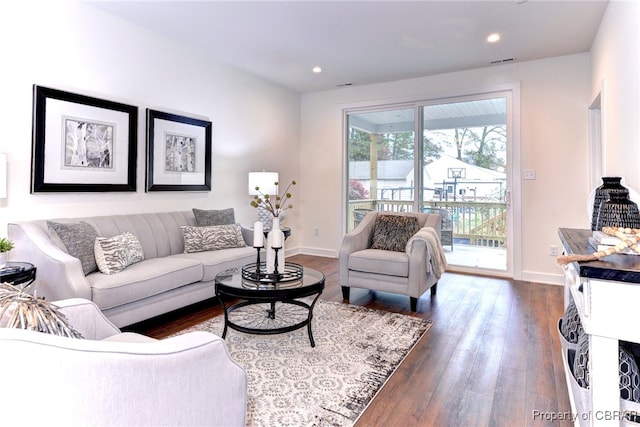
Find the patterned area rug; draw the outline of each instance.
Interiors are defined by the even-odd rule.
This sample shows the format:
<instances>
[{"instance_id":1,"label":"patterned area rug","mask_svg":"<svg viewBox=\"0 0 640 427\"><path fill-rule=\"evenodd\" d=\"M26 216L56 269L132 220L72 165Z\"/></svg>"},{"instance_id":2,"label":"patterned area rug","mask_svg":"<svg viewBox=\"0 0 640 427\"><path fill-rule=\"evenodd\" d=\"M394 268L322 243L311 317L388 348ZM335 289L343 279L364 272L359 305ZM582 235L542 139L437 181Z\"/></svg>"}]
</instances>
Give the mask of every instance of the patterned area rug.
<instances>
[{"instance_id":1,"label":"patterned area rug","mask_svg":"<svg viewBox=\"0 0 640 427\"><path fill-rule=\"evenodd\" d=\"M230 355L247 370L248 377L248 393L247 426L352 426L376 394L417 342L430 329L431 321L352 305L318 300L314 310L312 329L316 347L311 347L306 328L278 335L250 335L228 329L226 340ZM223 315L183 331L203 330L222 335Z\"/></svg>"}]
</instances>

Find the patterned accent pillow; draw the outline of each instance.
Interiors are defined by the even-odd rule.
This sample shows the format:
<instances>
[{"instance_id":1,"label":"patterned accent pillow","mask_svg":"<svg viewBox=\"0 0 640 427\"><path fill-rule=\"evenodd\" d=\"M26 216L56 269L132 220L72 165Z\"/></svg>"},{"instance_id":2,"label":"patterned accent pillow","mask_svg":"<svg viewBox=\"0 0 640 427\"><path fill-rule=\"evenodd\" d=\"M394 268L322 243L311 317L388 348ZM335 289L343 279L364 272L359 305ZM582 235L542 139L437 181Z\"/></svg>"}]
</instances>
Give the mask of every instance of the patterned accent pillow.
<instances>
[{"instance_id":1,"label":"patterned accent pillow","mask_svg":"<svg viewBox=\"0 0 640 427\"><path fill-rule=\"evenodd\" d=\"M203 227L180 226L184 239L185 253L189 253L223 249L228 248L245 247L246 245L242 236L241 227L237 224L232 224L228 225L223 225Z\"/></svg>"},{"instance_id":2,"label":"patterned accent pillow","mask_svg":"<svg viewBox=\"0 0 640 427\"><path fill-rule=\"evenodd\" d=\"M234 208L230 208L219 210L202 210L194 208L192 210L194 214L196 226L201 227L223 225L230 225L235 224L235 219Z\"/></svg>"},{"instance_id":3,"label":"patterned accent pillow","mask_svg":"<svg viewBox=\"0 0 640 427\"><path fill-rule=\"evenodd\" d=\"M88 223L83 221L78 223L62 223L47 221L49 232L55 241L55 235L61 240L65 247L67 253L79 259L81 263L83 272L86 275L97 270L97 268L94 251L94 243L95 239L98 235L94 227Z\"/></svg>"},{"instance_id":4,"label":"patterned accent pillow","mask_svg":"<svg viewBox=\"0 0 640 427\"><path fill-rule=\"evenodd\" d=\"M561 325L561 332L564 337L568 342L573 343L577 343L579 337L583 332L583 328L580 319L578 310L573 299L571 299L568 305L565 310L562 320Z\"/></svg>"},{"instance_id":5,"label":"patterned accent pillow","mask_svg":"<svg viewBox=\"0 0 640 427\"><path fill-rule=\"evenodd\" d=\"M619 343L619 381L620 397L623 399L635 402L640 402L640 374L638 366L633 354L623 343Z\"/></svg>"},{"instance_id":6,"label":"patterned accent pillow","mask_svg":"<svg viewBox=\"0 0 640 427\"><path fill-rule=\"evenodd\" d=\"M386 215L382 214L377 216L374 226L373 239L371 249L380 249L400 252L404 252L408 241L420 228L417 217L408 215Z\"/></svg>"},{"instance_id":7,"label":"patterned accent pillow","mask_svg":"<svg viewBox=\"0 0 640 427\"><path fill-rule=\"evenodd\" d=\"M579 336L573 365L573 374L579 386L583 388L589 388L590 378L589 369L590 371L589 350L589 334L584 333Z\"/></svg>"},{"instance_id":8,"label":"patterned accent pillow","mask_svg":"<svg viewBox=\"0 0 640 427\"><path fill-rule=\"evenodd\" d=\"M128 231L124 233L110 238L98 237L95 240L95 254L98 267L101 272L109 275L117 273L123 270L128 266L143 260L144 256L141 245L137 237Z\"/></svg>"}]
</instances>

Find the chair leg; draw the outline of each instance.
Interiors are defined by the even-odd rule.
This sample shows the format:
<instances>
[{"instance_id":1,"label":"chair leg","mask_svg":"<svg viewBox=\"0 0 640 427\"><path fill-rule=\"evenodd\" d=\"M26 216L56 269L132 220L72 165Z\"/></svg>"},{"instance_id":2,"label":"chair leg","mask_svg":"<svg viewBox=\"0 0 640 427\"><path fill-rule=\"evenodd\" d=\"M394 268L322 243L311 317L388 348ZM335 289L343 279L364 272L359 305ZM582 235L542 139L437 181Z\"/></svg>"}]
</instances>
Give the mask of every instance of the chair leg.
<instances>
[{"instance_id":1,"label":"chair leg","mask_svg":"<svg viewBox=\"0 0 640 427\"><path fill-rule=\"evenodd\" d=\"M350 287L344 286L342 286L342 290L343 300L346 300L348 303L350 296Z\"/></svg>"},{"instance_id":2,"label":"chair leg","mask_svg":"<svg viewBox=\"0 0 640 427\"><path fill-rule=\"evenodd\" d=\"M410 297L410 308L412 312L416 312L417 310L417 303L418 299L414 297Z\"/></svg>"},{"instance_id":3,"label":"chair leg","mask_svg":"<svg viewBox=\"0 0 640 427\"><path fill-rule=\"evenodd\" d=\"M437 281L435 284L431 286L430 290L431 296L434 296L436 294L437 288Z\"/></svg>"}]
</instances>

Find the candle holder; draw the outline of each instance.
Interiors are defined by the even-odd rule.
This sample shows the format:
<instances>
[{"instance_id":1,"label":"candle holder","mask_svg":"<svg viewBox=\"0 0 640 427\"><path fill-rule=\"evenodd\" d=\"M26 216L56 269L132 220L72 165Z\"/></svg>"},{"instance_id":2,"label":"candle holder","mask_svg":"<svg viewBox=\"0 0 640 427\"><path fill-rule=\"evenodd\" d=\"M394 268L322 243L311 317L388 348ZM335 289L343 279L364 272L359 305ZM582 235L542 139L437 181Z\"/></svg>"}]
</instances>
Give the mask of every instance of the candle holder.
<instances>
[{"instance_id":1,"label":"candle holder","mask_svg":"<svg viewBox=\"0 0 640 427\"><path fill-rule=\"evenodd\" d=\"M256 268L255 272L258 279L259 281L260 277L260 263L261 265L260 258L260 253L261 249L265 246L254 246L254 249L255 247L257 253L256 264Z\"/></svg>"},{"instance_id":2,"label":"candle holder","mask_svg":"<svg viewBox=\"0 0 640 427\"><path fill-rule=\"evenodd\" d=\"M278 279L279 281L280 274L278 270L278 251L282 249L282 247L273 247L271 248L275 251L274 268L274 272L273 274L277 283Z\"/></svg>"}]
</instances>

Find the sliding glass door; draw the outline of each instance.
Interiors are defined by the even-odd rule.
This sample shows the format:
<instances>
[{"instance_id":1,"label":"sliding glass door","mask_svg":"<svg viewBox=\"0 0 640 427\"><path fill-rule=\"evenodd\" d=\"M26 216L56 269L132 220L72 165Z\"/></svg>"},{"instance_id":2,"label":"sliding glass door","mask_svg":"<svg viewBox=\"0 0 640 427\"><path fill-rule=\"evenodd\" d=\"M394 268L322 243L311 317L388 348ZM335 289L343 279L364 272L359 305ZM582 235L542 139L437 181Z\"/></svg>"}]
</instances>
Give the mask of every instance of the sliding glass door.
<instances>
[{"instance_id":1,"label":"sliding glass door","mask_svg":"<svg viewBox=\"0 0 640 427\"><path fill-rule=\"evenodd\" d=\"M436 212L442 215L442 242L449 265L462 269L485 269L510 274L509 236L512 219L508 198L510 186L508 161L510 140L509 117L510 93L497 93L481 96L424 102L388 108L346 112L346 123L348 194L346 205L347 231L352 230L369 210L385 210L405 212Z\"/></svg>"}]
</instances>

